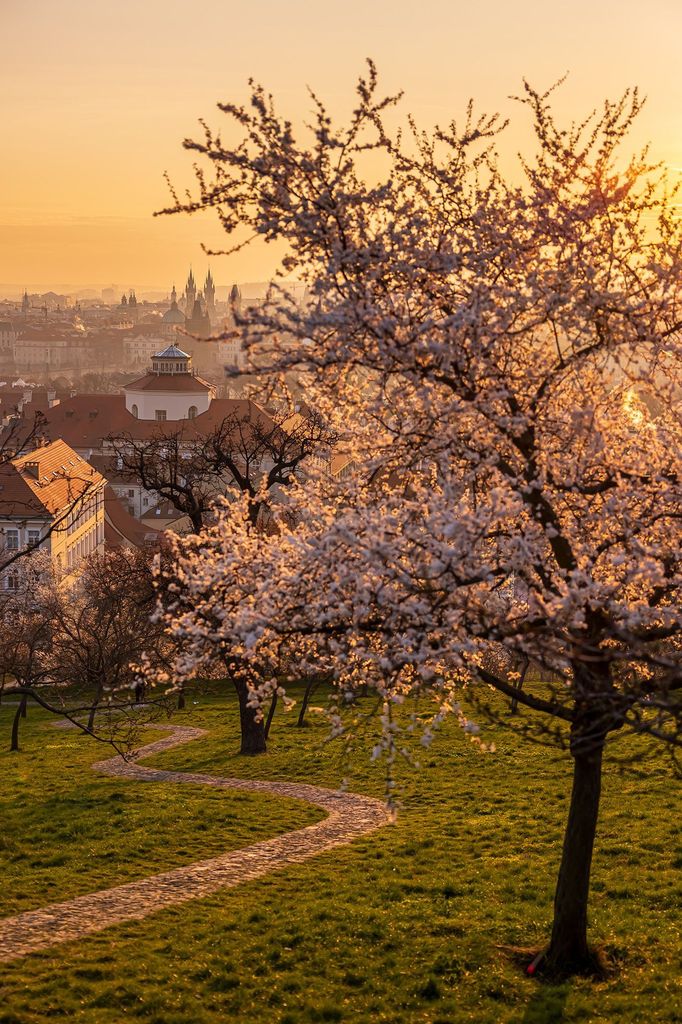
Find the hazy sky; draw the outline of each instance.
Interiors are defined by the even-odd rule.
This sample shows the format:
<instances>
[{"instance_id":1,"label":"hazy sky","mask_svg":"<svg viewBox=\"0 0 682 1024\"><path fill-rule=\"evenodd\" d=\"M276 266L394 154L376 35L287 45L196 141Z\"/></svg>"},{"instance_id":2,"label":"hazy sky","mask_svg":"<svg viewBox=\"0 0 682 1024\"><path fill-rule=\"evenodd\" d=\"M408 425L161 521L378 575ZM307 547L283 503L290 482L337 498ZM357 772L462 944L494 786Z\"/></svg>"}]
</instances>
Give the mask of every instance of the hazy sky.
<instances>
[{"instance_id":1,"label":"hazy sky","mask_svg":"<svg viewBox=\"0 0 682 1024\"><path fill-rule=\"evenodd\" d=\"M191 183L191 157L180 148L183 137L194 133L199 115L218 125L217 100L245 100L247 79L252 75L275 93L281 108L295 118L308 112L305 84L311 84L339 112L350 108L353 83L366 55L376 59L387 90L405 89L407 107L425 124L458 116L470 95L484 108L510 111L507 95L518 91L523 75L541 89L569 70L570 77L561 94L560 105L575 116L636 83L649 98L636 132L638 141L652 140L655 156L682 167L682 87L678 64L682 9L679 0L467 0L324 0L320 4L302 0L201 0L0 0L3 47L0 75L3 151L0 163L0 287L10 283L35 289L58 285L182 285L190 260L199 276L207 265L199 243L219 245L222 237L211 218L152 218L151 213L167 201L163 170L181 185ZM263 250L212 261L217 284L262 279L273 269ZM513 152L524 122L519 108L518 127L506 143Z\"/></svg>"}]
</instances>

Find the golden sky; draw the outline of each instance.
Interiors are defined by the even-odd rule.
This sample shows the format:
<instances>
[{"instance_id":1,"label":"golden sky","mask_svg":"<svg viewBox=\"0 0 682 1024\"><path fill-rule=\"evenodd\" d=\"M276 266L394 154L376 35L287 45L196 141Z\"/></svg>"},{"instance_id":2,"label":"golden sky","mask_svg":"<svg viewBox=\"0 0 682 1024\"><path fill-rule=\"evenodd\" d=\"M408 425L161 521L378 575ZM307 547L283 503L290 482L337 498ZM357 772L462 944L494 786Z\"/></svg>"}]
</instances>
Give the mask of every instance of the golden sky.
<instances>
[{"instance_id":1,"label":"golden sky","mask_svg":"<svg viewBox=\"0 0 682 1024\"><path fill-rule=\"evenodd\" d=\"M183 137L194 134L198 117L220 124L215 102L246 99L246 81L251 75L276 94L281 109L296 120L310 109L305 86L310 83L340 113L351 108L353 83L367 55L376 59L387 91L405 89L407 106L424 125L458 116L471 95L481 108L515 112L517 122L505 144L512 152L522 139L524 117L506 98L519 90L522 76L543 89L567 71L571 74L557 101L570 117L584 114L604 97L618 95L627 85L638 84L649 99L636 130L636 142L652 141L655 157L682 168L682 87L678 64L682 9L679 0L445 0L243 0L1 0L3 49L0 71L3 151L0 163L0 289L119 285L123 287L182 286L190 261L201 280L208 261L199 243L220 246L221 236L212 218L152 218L152 212L168 201L162 174L167 169L178 185L191 184L191 157L180 148ZM265 279L274 267L271 257L261 249L211 261L217 284Z\"/></svg>"}]
</instances>

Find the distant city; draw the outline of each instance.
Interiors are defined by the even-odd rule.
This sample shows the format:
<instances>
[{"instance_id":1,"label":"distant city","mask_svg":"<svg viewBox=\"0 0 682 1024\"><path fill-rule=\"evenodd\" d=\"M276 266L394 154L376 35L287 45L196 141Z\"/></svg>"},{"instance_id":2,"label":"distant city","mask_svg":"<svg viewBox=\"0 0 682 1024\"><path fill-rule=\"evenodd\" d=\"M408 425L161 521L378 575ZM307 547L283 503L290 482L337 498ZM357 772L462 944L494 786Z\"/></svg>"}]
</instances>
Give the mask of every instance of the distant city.
<instances>
[{"instance_id":1,"label":"distant city","mask_svg":"<svg viewBox=\"0 0 682 1024\"><path fill-rule=\"evenodd\" d=\"M235 315L243 305L260 304L267 290L267 282L217 285L209 267L200 280L191 268L180 291L174 283L165 292L113 284L99 290L81 289L71 292L52 290L41 292L24 289L22 294L0 300L0 375L4 389L15 385L17 389L36 385L102 392L117 391L127 380L149 366L152 355L180 336L183 349L192 356L197 371L209 375L219 386L228 365L241 365L241 354L235 327ZM212 335L221 335L207 342Z\"/></svg>"}]
</instances>

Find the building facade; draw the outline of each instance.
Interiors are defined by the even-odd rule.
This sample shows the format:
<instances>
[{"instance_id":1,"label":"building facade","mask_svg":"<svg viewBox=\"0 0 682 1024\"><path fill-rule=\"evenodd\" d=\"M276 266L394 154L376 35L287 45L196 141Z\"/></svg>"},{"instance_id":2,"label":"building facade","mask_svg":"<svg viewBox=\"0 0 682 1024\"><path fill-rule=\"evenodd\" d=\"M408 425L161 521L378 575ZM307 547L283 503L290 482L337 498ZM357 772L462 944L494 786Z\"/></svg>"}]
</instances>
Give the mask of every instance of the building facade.
<instances>
[{"instance_id":1,"label":"building facade","mask_svg":"<svg viewBox=\"0 0 682 1024\"><path fill-rule=\"evenodd\" d=\"M67 580L77 574L83 560L104 546L104 477L61 439L40 446L29 452L0 465L0 590L20 589L22 573L22 558L14 560L15 555L23 550L37 551L48 557L58 579Z\"/></svg>"}]
</instances>

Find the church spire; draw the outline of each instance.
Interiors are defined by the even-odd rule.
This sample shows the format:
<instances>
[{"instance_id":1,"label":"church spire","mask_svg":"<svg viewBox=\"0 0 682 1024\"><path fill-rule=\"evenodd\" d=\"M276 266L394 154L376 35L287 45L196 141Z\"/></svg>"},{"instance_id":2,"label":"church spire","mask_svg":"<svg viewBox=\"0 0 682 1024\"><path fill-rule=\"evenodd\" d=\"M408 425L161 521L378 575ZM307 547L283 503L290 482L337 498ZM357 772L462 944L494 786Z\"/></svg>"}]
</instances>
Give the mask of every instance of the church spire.
<instances>
[{"instance_id":1,"label":"church spire","mask_svg":"<svg viewBox=\"0 0 682 1024\"><path fill-rule=\"evenodd\" d=\"M185 290L185 312L187 316L191 316L193 310L196 297L196 284L191 267L189 273Z\"/></svg>"},{"instance_id":2,"label":"church spire","mask_svg":"<svg viewBox=\"0 0 682 1024\"><path fill-rule=\"evenodd\" d=\"M206 277L204 288L204 293L207 312L212 320L215 316L215 287L210 268L209 268Z\"/></svg>"}]
</instances>

